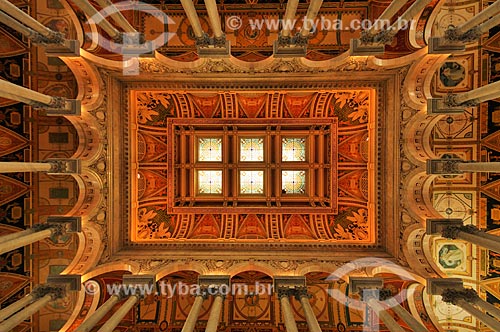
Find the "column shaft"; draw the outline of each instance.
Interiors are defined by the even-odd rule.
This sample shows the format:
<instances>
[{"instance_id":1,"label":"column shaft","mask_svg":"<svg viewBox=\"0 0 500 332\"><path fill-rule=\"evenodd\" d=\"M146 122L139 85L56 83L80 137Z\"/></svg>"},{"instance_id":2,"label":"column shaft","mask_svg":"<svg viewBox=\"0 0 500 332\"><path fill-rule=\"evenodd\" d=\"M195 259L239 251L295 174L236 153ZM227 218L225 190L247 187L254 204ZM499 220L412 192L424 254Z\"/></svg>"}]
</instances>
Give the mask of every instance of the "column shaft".
<instances>
[{"instance_id":1,"label":"column shaft","mask_svg":"<svg viewBox=\"0 0 500 332\"><path fill-rule=\"evenodd\" d=\"M126 32L129 33L133 33L137 32L135 28L128 21L123 15L110 0L96 0L96 1L102 8L108 10L106 11L110 12L109 17L111 17L118 26Z\"/></svg>"},{"instance_id":2,"label":"column shaft","mask_svg":"<svg viewBox=\"0 0 500 332\"><path fill-rule=\"evenodd\" d=\"M21 299L13 303L7 307L1 310L0 311L0 322L6 319L20 310L30 303L35 299L33 295L29 294L27 295Z\"/></svg>"},{"instance_id":3,"label":"column shaft","mask_svg":"<svg viewBox=\"0 0 500 332\"><path fill-rule=\"evenodd\" d=\"M52 165L49 163L26 162L0 162L0 173L24 172L48 172L52 169Z\"/></svg>"},{"instance_id":4,"label":"column shaft","mask_svg":"<svg viewBox=\"0 0 500 332\"><path fill-rule=\"evenodd\" d=\"M193 3L192 0L181 0L181 3L184 10L193 30L194 35L198 38L202 38L204 34L200 21Z\"/></svg>"},{"instance_id":5,"label":"column shaft","mask_svg":"<svg viewBox=\"0 0 500 332\"><path fill-rule=\"evenodd\" d=\"M106 315L119 300L119 296L113 295L102 305L82 323L74 332L87 332L91 331L94 326Z\"/></svg>"},{"instance_id":6,"label":"column shaft","mask_svg":"<svg viewBox=\"0 0 500 332\"><path fill-rule=\"evenodd\" d=\"M371 27L366 31L370 34L374 34L384 28L386 28L385 23L386 22L390 21L393 16L397 14L397 12L403 8L403 6L410 0L393 0L380 16Z\"/></svg>"},{"instance_id":7,"label":"column shaft","mask_svg":"<svg viewBox=\"0 0 500 332\"><path fill-rule=\"evenodd\" d=\"M468 31L473 28L477 26L489 18L499 13L500 11L500 2L496 0L496 2L492 4L478 14L473 17L465 22L461 25L456 28L459 31L463 33Z\"/></svg>"},{"instance_id":8,"label":"column shaft","mask_svg":"<svg viewBox=\"0 0 500 332\"><path fill-rule=\"evenodd\" d=\"M388 329L392 332L405 332L405 331L394 319L381 305L376 299L372 298L371 298L366 302L369 306L375 313Z\"/></svg>"},{"instance_id":9,"label":"column shaft","mask_svg":"<svg viewBox=\"0 0 500 332\"><path fill-rule=\"evenodd\" d=\"M476 308L471 304L465 300L464 299L461 299L457 300L457 305L475 317L481 322L488 326L489 327L494 331L500 331L500 322L495 319L492 317L484 313L480 310Z\"/></svg>"},{"instance_id":10,"label":"column shaft","mask_svg":"<svg viewBox=\"0 0 500 332\"><path fill-rule=\"evenodd\" d=\"M410 21L414 19L432 0L416 0L396 21L389 29L390 31L394 31L395 32L399 31L402 27L400 22L406 22L410 25Z\"/></svg>"},{"instance_id":11,"label":"column shaft","mask_svg":"<svg viewBox=\"0 0 500 332\"><path fill-rule=\"evenodd\" d=\"M308 327L310 332L322 332L316 317L310 304L309 299L307 296L301 296L300 299L301 304L304 311Z\"/></svg>"},{"instance_id":12,"label":"column shaft","mask_svg":"<svg viewBox=\"0 0 500 332\"><path fill-rule=\"evenodd\" d=\"M221 23L217 7L216 1L214 0L204 0L207 11L209 18L210 24L214 33L214 37L216 38L220 38L224 35L223 34L221 27Z\"/></svg>"},{"instance_id":13,"label":"column shaft","mask_svg":"<svg viewBox=\"0 0 500 332\"><path fill-rule=\"evenodd\" d=\"M217 329L221 314L222 307L223 301L223 297L220 295L215 295L214 300L207 323L206 327L205 332L217 332Z\"/></svg>"},{"instance_id":14,"label":"column shaft","mask_svg":"<svg viewBox=\"0 0 500 332\"><path fill-rule=\"evenodd\" d=\"M500 237L482 232L479 234L473 234L461 231L458 231L457 238L464 240L477 245L499 253L500 253L500 243L499 238Z\"/></svg>"},{"instance_id":15,"label":"column shaft","mask_svg":"<svg viewBox=\"0 0 500 332\"><path fill-rule=\"evenodd\" d=\"M44 230L35 232L18 238L13 239L0 243L0 255L15 249L28 245L46 238L51 236L54 230L53 228L49 228Z\"/></svg>"},{"instance_id":16,"label":"column shaft","mask_svg":"<svg viewBox=\"0 0 500 332\"><path fill-rule=\"evenodd\" d=\"M282 296L280 299L281 308L283 313L284 321L286 329L287 332L298 332L298 331L294 317L289 299L287 296Z\"/></svg>"},{"instance_id":17,"label":"column shaft","mask_svg":"<svg viewBox=\"0 0 500 332\"><path fill-rule=\"evenodd\" d=\"M305 37L309 36L310 32L310 31L315 23L314 22L322 5L323 1L324 0L311 0L307 11L306 16L304 19L303 25L301 29L300 34L301 36ZM318 28L320 27L315 27Z\"/></svg>"},{"instance_id":18,"label":"column shaft","mask_svg":"<svg viewBox=\"0 0 500 332\"><path fill-rule=\"evenodd\" d=\"M107 321L97 332L113 332L114 330L125 316L132 308L135 305L139 298L137 295L131 295L127 300Z\"/></svg>"},{"instance_id":19,"label":"column shaft","mask_svg":"<svg viewBox=\"0 0 500 332\"><path fill-rule=\"evenodd\" d=\"M8 1L4 0L0 2L0 10L1 10L25 25L44 36L50 39L54 38L57 33L46 27L35 19Z\"/></svg>"},{"instance_id":20,"label":"column shaft","mask_svg":"<svg viewBox=\"0 0 500 332\"><path fill-rule=\"evenodd\" d=\"M22 34L24 36L28 38L32 38L36 33L35 31L27 27L18 21L14 19L5 13L1 11L0 12L0 22L8 26Z\"/></svg>"},{"instance_id":21,"label":"column shaft","mask_svg":"<svg viewBox=\"0 0 500 332\"><path fill-rule=\"evenodd\" d=\"M193 332L204 300L203 296L199 295L195 297L195 300L186 320L183 327L181 332Z\"/></svg>"},{"instance_id":22,"label":"column shaft","mask_svg":"<svg viewBox=\"0 0 500 332\"><path fill-rule=\"evenodd\" d=\"M498 81L467 92L461 93L456 94L455 101L456 103L461 104L471 100L478 99L479 102L483 102L492 99L500 97L500 81Z\"/></svg>"},{"instance_id":23,"label":"column shaft","mask_svg":"<svg viewBox=\"0 0 500 332\"><path fill-rule=\"evenodd\" d=\"M426 328L414 317L393 298L391 298L387 300L386 301L392 309L402 320L406 322L413 332L428 332L428 329Z\"/></svg>"},{"instance_id":24,"label":"column shaft","mask_svg":"<svg viewBox=\"0 0 500 332\"><path fill-rule=\"evenodd\" d=\"M474 162L472 163L459 163L457 166L458 170L466 172L500 172L500 162Z\"/></svg>"},{"instance_id":25,"label":"column shaft","mask_svg":"<svg viewBox=\"0 0 500 332\"><path fill-rule=\"evenodd\" d=\"M283 21L281 34L284 38L290 36L290 32L293 27L293 23L295 19L297 8L298 8L299 0L289 0L287 3L286 9Z\"/></svg>"},{"instance_id":26,"label":"column shaft","mask_svg":"<svg viewBox=\"0 0 500 332\"><path fill-rule=\"evenodd\" d=\"M47 304L52 301L52 294L48 294L36 301L24 309L14 315L10 318L1 323L0 324L0 331L10 331L22 322L37 312Z\"/></svg>"},{"instance_id":27,"label":"column shaft","mask_svg":"<svg viewBox=\"0 0 500 332\"><path fill-rule=\"evenodd\" d=\"M5 235L4 235L0 237L0 243L6 242L11 240L25 236L31 234L35 232L35 230L31 228L25 230L19 231Z\"/></svg>"},{"instance_id":28,"label":"column shaft","mask_svg":"<svg viewBox=\"0 0 500 332\"><path fill-rule=\"evenodd\" d=\"M94 22L98 22L97 24L113 39L118 39L121 34L110 22L106 20L103 15L86 0L73 0L73 3L78 7L90 18L92 18Z\"/></svg>"},{"instance_id":29,"label":"column shaft","mask_svg":"<svg viewBox=\"0 0 500 332\"><path fill-rule=\"evenodd\" d=\"M500 320L500 310L495 306L479 298L479 299L474 302L474 304L494 317L498 320Z\"/></svg>"},{"instance_id":30,"label":"column shaft","mask_svg":"<svg viewBox=\"0 0 500 332\"><path fill-rule=\"evenodd\" d=\"M25 88L4 80L0 80L0 97L3 97L11 99L12 98L21 102L26 102L24 101L29 100L31 104L36 103L41 103L47 105L49 105L54 102L54 97L43 94L36 91Z\"/></svg>"},{"instance_id":31,"label":"column shaft","mask_svg":"<svg viewBox=\"0 0 500 332\"><path fill-rule=\"evenodd\" d=\"M489 32L489 30L498 25L500 17L496 16L479 25L479 29L483 34Z\"/></svg>"}]
</instances>

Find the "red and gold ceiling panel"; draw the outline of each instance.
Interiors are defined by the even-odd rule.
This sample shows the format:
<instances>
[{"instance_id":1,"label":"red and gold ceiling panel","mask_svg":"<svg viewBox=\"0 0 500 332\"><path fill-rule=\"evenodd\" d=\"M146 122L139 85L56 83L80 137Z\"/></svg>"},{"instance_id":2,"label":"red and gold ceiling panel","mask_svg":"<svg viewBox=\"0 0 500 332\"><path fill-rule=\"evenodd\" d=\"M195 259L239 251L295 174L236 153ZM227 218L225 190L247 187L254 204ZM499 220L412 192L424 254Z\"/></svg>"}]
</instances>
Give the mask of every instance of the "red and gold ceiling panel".
<instances>
[{"instance_id":1,"label":"red and gold ceiling panel","mask_svg":"<svg viewBox=\"0 0 500 332\"><path fill-rule=\"evenodd\" d=\"M163 243L175 241L217 241L224 240L249 242L290 241L294 242L311 241L370 244L376 241L374 182L376 165L376 90L368 89L334 90L318 92L304 90L254 91L184 92L163 90L129 89L130 165L131 202L129 240L136 243Z\"/></svg>"}]
</instances>

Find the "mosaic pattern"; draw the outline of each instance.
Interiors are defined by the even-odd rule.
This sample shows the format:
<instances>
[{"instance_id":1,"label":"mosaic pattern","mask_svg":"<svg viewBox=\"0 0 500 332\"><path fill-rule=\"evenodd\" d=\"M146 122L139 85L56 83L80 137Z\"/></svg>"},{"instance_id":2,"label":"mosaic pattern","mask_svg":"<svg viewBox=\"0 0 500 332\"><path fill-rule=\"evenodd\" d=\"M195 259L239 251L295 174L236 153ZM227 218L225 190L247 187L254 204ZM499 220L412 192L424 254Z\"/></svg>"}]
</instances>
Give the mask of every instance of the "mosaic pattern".
<instances>
[{"instance_id":1,"label":"mosaic pattern","mask_svg":"<svg viewBox=\"0 0 500 332\"><path fill-rule=\"evenodd\" d=\"M282 161L306 161L306 138L282 138Z\"/></svg>"},{"instance_id":2,"label":"mosaic pattern","mask_svg":"<svg viewBox=\"0 0 500 332\"><path fill-rule=\"evenodd\" d=\"M306 177L306 173L303 169L299 171L282 171L282 189L283 193L290 194L305 194Z\"/></svg>"},{"instance_id":3,"label":"mosaic pattern","mask_svg":"<svg viewBox=\"0 0 500 332\"><path fill-rule=\"evenodd\" d=\"M263 194L264 190L264 171L248 171L240 171L240 194Z\"/></svg>"},{"instance_id":4,"label":"mosaic pattern","mask_svg":"<svg viewBox=\"0 0 500 332\"><path fill-rule=\"evenodd\" d=\"M205 161L209 161L222 162L222 138L198 138L198 161L202 162Z\"/></svg>"},{"instance_id":5,"label":"mosaic pattern","mask_svg":"<svg viewBox=\"0 0 500 332\"><path fill-rule=\"evenodd\" d=\"M198 194L222 194L222 170L198 170Z\"/></svg>"},{"instance_id":6,"label":"mosaic pattern","mask_svg":"<svg viewBox=\"0 0 500 332\"><path fill-rule=\"evenodd\" d=\"M241 138L240 141L240 161L257 161L262 162L264 159L264 138Z\"/></svg>"}]
</instances>

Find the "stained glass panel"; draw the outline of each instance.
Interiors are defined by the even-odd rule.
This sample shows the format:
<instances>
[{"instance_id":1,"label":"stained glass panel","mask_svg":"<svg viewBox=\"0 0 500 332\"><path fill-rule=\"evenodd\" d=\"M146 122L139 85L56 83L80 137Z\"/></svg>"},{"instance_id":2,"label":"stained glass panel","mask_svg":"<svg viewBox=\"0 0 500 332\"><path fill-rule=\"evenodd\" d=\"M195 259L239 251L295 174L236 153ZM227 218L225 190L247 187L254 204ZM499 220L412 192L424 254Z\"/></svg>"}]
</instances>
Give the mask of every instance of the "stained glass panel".
<instances>
[{"instance_id":1,"label":"stained glass panel","mask_svg":"<svg viewBox=\"0 0 500 332\"><path fill-rule=\"evenodd\" d=\"M306 138L282 138L282 161L306 161Z\"/></svg>"},{"instance_id":2,"label":"stained glass panel","mask_svg":"<svg viewBox=\"0 0 500 332\"><path fill-rule=\"evenodd\" d=\"M222 170L198 170L198 193L203 194L222 194Z\"/></svg>"},{"instance_id":3,"label":"stained glass panel","mask_svg":"<svg viewBox=\"0 0 500 332\"><path fill-rule=\"evenodd\" d=\"M302 170L297 171L283 170L282 173L282 189L283 193L290 194L304 194L306 185L306 171Z\"/></svg>"},{"instance_id":4,"label":"stained glass panel","mask_svg":"<svg viewBox=\"0 0 500 332\"><path fill-rule=\"evenodd\" d=\"M264 154L264 150L263 146L264 138L240 138L240 161L263 161Z\"/></svg>"},{"instance_id":5,"label":"stained glass panel","mask_svg":"<svg viewBox=\"0 0 500 332\"><path fill-rule=\"evenodd\" d=\"M222 162L222 138L198 138L198 161L215 161Z\"/></svg>"},{"instance_id":6,"label":"stained glass panel","mask_svg":"<svg viewBox=\"0 0 500 332\"><path fill-rule=\"evenodd\" d=\"M264 171L250 171L244 170L246 171L240 171L240 194L263 194L264 190Z\"/></svg>"}]
</instances>

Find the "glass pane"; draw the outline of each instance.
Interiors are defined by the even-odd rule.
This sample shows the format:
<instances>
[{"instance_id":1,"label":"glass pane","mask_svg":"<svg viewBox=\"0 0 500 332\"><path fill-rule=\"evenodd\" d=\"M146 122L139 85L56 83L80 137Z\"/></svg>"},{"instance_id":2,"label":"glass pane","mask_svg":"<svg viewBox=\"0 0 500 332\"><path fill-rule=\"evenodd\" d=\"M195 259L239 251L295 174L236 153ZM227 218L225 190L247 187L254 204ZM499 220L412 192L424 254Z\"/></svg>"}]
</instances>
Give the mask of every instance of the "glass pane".
<instances>
[{"instance_id":1,"label":"glass pane","mask_svg":"<svg viewBox=\"0 0 500 332\"><path fill-rule=\"evenodd\" d=\"M240 161L263 161L264 152L263 149L263 144L264 138L241 138L240 141Z\"/></svg>"},{"instance_id":2,"label":"glass pane","mask_svg":"<svg viewBox=\"0 0 500 332\"><path fill-rule=\"evenodd\" d=\"M305 194L306 177L306 173L303 169L299 171L282 171L282 192L285 194Z\"/></svg>"},{"instance_id":3,"label":"glass pane","mask_svg":"<svg viewBox=\"0 0 500 332\"><path fill-rule=\"evenodd\" d=\"M240 194L263 194L264 190L264 171L240 171Z\"/></svg>"},{"instance_id":4,"label":"glass pane","mask_svg":"<svg viewBox=\"0 0 500 332\"><path fill-rule=\"evenodd\" d=\"M198 138L198 144L199 147L198 152L198 161L217 161L222 162L222 138Z\"/></svg>"},{"instance_id":5,"label":"glass pane","mask_svg":"<svg viewBox=\"0 0 500 332\"><path fill-rule=\"evenodd\" d=\"M306 138L282 138L282 161L306 161Z\"/></svg>"},{"instance_id":6,"label":"glass pane","mask_svg":"<svg viewBox=\"0 0 500 332\"><path fill-rule=\"evenodd\" d=\"M222 194L222 170L198 170L198 193L203 194Z\"/></svg>"}]
</instances>

